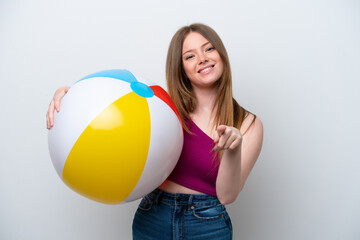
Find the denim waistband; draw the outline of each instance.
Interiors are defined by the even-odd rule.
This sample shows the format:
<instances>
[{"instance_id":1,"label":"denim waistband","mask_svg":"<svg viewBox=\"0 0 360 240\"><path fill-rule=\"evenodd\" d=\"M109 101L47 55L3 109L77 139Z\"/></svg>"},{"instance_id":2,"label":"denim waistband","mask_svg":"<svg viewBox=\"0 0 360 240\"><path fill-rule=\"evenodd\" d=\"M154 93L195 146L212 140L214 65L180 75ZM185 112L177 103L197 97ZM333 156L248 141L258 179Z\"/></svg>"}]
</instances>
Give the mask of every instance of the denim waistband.
<instances>
[{"instance_id":1,"label":"denim waistband","mask_svg":"<svg viewBox=\"0 0 360 240\"><path fill-rule=\"evenodd\" d=\"M189 205L200 206L213 205L220 204L220 203L217 197L211 195L201 194L191 194L177 193L175 194L163 191L159 189L155 189L153 192L151 192L148 196L152 198L155 203L160 203L160 202L171 205L186 205L191 206Z\"/></svg>"}]
</instances>

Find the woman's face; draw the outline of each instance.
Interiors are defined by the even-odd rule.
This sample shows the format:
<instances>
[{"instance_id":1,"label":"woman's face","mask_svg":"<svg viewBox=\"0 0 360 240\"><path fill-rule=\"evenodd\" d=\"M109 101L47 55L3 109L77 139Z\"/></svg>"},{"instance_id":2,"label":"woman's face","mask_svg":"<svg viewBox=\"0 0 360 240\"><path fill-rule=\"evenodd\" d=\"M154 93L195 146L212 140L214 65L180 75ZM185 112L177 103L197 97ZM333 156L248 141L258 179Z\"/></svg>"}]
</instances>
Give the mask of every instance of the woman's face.
<instances>
[{"instance_id":1,"label":"woman's face","mask_svg":"<svg viewBox=\"0 0 360 240\"><path fill-rule=\"evenodd\" d=\"M222 75L223 71L223 63L220 56L218 52L209 41L198 32L191 32L185 37L182 49L182 59L184 70L187 76L191 82L194 87L200 87L204 88L213 87L216 81L219 80Z\"/></svg>"}]
</instances>

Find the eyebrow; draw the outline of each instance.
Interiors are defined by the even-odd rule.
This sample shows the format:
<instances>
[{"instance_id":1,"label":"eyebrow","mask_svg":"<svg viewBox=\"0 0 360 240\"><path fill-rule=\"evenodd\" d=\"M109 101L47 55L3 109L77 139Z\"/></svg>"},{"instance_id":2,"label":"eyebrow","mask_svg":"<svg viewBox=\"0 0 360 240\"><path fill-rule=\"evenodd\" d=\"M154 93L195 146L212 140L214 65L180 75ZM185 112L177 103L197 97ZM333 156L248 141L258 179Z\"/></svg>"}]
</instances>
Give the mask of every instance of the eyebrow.
<instances>
[{"instance_id":1,"label":"eyebrow","mask_svg":"<svg viewBox=\"0 0 360 240\"><path fill-rule=\"evenodd\" d=\"M191 49L183 53L182 54L182 55L186 54L186 53L194 50L195 49ZM210 43L209 41L207 42L200 46L203 47Z\"/></svg>"}]
</instances>

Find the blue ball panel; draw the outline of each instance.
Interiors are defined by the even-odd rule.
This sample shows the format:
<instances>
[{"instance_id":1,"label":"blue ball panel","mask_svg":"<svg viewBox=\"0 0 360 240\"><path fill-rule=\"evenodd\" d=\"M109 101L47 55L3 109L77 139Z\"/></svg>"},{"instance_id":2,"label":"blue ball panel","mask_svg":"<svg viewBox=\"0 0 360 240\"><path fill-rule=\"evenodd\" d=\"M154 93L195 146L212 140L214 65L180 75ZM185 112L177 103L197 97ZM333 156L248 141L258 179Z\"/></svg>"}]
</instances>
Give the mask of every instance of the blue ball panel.
<instances>
[{"instance_id":1,"label":"blue ball panel","mask_svg":"<svg viewBox=\"0 0 360 240\"><path fill-rule=\"evenodd\" d=\"M118 69L115 69L111 70L106 70L94 73L87 76L83 78L76 82L76 83L83 80L90 78L97 77L104 77L113 78L127 82L131 83L133 82L137 82L137 80L131 72L127 70Z\"/></svg>"},{"instance_id":2,"label":"blue ball panel","mask_svg":"<svg viewBox=\"0 0 360 240\"><path fill-rule=\"evenodd\" d=\"M140 96L147 98L153 97L154 95L154 93L152 89L148 86L143 83L139 82L132 82L130 86L133 91Z\"/></svg>"}]
</instances>

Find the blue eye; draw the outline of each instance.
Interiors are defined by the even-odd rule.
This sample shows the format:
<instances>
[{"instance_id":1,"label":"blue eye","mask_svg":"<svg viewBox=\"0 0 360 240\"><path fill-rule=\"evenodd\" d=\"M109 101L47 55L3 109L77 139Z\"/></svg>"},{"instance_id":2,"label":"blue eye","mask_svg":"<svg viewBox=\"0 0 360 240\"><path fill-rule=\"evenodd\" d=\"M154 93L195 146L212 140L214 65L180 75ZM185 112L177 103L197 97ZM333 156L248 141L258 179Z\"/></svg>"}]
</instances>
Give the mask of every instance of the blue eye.
<instances>
[{"instance_id":1,"label":"blue eye","mask_svg":"<svg viewBox=\"0 0 360 240\"><path fill-rule=\"evenodd\" d=\"M208 52L214 50L216 48L212 47L210 47L205 50L208 51Z\"/></svg>"}]
</instances>

